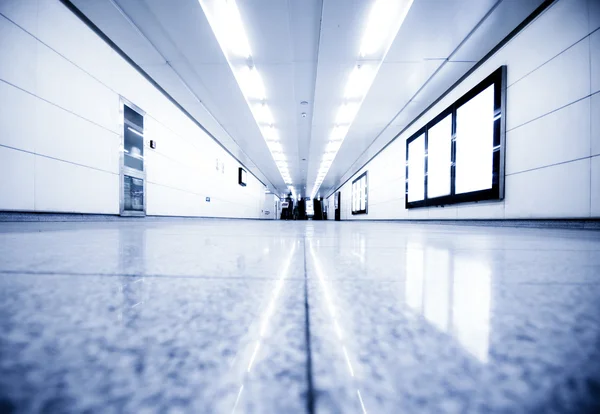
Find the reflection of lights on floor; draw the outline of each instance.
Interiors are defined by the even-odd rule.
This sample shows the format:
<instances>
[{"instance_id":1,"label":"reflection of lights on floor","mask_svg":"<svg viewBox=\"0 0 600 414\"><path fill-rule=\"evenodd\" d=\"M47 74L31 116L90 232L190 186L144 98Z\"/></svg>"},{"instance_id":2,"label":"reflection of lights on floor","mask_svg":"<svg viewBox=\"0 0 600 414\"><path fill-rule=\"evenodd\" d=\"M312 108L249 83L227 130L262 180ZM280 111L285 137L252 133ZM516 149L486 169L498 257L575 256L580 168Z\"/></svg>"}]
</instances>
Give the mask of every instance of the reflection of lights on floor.
<instances>
[{"instance_id":1,"label":"reflection of lights on floor","mask_svg":"<svg viewBox=\"0 0 600 414\"><path fill-rule=\"evenodd\" d=\"M354 377L354 374L352 366L346 349L345 345L343 345L343 351L348 365L349 369L350 372L352 377Z\"/></svg>"},{"instance_id":2,"label":"reflection of lights on floor","mask_svg":"<svg viewBox=\"0 0 600 414\"><path fill-rule=\"evenodd\" d=\"M255 343L254 349L251 355L248 366L246 370L247 373L251 373L255 361L261 346L261 341L264 337L267 331L270 320L274 312L276 302L281 292L285 280L289 274L291 262L296 249L296 244L292 244L292 249L284 265L281 269L280 276L276 283L271 295L271 299L263 316L259 334L259 338ZM240 399L244 386L242 383L233 408L232 413L235 411ZM237 353L233 358L229 366L232 367L237 359Z\"/></svg>"},{"instance_id":3,"label":"reflection of lights on floor","mask_svg":"<svg viewBox=\"0 0 600 414\"><path fill-rule=\"evenodd\" d=\"M357 388L357 393L362 409L364 414L367 414L367 412L362 398L359 390Z\"/></svg>"},{"instance_id":4,"label":"reflection of lights on floor","mask_svg":"<svg viewBox=\"0 0 600 414\"><path fill-rule=\"evenodd\" d=\"M236 409L242 393L244 386L245 385L241 385L241 386L236 399L232 412L232 414L234 413Z\"/></svg>"},{"instance_id":5,"label":"reflection of lights on floor","mask_svg":"<svg viewBox=\"0 0 600 414\"><path fill-rule=\"evenodd\" d=\"M350 358L343 340L342 330L341 330L337 321L335 308L332 300L331 299L328 285L325 280L324 273L321 267L320 261L316 257L313 246L312 240L311 239L310 248L310 252L318 279L323 291L328 310L332 320L338 339L341 343L344 356L351 376L354 378L355 376L352 364ZM357 388L357 393L363 413L367 413L359 390Z\"/></svg>"},{"instance_id":6,"label":"reflection of lights on floor","mask_svg":"<svg viewBox=\"0 0 600 414\"><path fill-rule=\"evenodd\" d=\"M260 347L260 341L257 341L256 344L255 348L250 360L247 370L248 374L250 372L255 358L258 351Z\"/></svg>"},{"instance_id":7,"label":"reflection of lights on floor","mask_svg":"<svg viewBox=\"0 0 600 414\"><path fill-rule=\"evenodd\" d=\"M485 260L453 254L446 249L432 248L424 248L418 243L408 243L406 250L406 285L405 296L407 305L419 313L435 328L454 337L463 348L481 362L485 363L488 359L491 303L491 289L492 273L489 263Z\"/></svg>"}]
</instances>

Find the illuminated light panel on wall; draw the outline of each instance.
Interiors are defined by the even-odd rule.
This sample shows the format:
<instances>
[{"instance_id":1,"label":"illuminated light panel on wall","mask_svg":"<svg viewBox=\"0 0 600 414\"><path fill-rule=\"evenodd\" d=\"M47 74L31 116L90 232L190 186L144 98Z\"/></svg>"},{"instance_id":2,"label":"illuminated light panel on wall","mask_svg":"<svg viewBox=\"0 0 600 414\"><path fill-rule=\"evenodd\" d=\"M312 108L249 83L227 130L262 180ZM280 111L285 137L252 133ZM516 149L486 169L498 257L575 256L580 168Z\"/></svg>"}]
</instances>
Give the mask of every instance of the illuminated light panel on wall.
<instances>
[{"instance_id":1,"label":"illuminated light panel on wall","mask_svg":"<svg viewBox=\"0 0 600 414\"><path fill-rule=\"evenodd\" d=\"M323 160L334 160L345 138L349 128L354 120L371 86L388 51L412 5L414 0L375 0L370 10L361 41L356 65L349 74L344 91L343 99L334 121L336 125L326 149ZM319 171L319 176L312 187L311 199L317 194L323 179L320 178L323 172L327 173L331 163L324 169L323 163ZM333 145L333 141L339 141L337 148Z\"/></svg>"},{"instance_id":2,"label":"illuminated light panel on wall","mask_svg":"<svg viewBox=\"0 0 600 414\"><path fill-rule=\"evenodd\" d=\"M201 6L233 73L236 80L249 106L262 135L268 146L275 161L284 160L282 144L273 145L272 143L280 141L274 125L275 121L268 105L268 95L262 78L258 70L253 63L251 48L237 4L235 0L198 0ZM291 182L289 171L281 169L278 164L279 172L286 183Z\"/></svg>"}]
</instances>

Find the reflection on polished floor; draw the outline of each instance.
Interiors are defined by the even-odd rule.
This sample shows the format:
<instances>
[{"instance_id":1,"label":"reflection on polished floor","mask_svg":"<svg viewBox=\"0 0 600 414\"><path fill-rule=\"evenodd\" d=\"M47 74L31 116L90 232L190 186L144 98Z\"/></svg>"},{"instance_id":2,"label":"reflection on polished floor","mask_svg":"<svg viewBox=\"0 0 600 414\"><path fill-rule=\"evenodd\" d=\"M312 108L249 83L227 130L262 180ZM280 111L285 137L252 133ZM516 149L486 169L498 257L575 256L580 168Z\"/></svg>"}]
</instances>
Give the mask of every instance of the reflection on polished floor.
<instances>
[{"instance_id":1,"label":"reflection on polished floor","mask_svg":"<svg viewBox=\"0 0 600 414\"><path fill-rule=\"evenodd\" d=\"M238 221L234 220L148 219L101 222L0 223L0 412L35 413L87 412L92 413L382 413L597 412L600 407L600 232L590 231L423 225L395 223Z\"/></svg>"}]
</instances>

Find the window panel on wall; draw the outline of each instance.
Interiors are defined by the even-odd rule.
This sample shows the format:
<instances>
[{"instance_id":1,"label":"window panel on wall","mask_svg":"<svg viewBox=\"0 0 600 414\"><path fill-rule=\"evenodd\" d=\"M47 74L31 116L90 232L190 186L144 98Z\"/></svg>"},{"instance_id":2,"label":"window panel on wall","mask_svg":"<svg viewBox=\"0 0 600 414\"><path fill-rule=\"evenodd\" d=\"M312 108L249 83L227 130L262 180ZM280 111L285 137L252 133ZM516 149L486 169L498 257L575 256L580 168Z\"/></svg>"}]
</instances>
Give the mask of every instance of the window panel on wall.
<instances>
[{"instance_id":1,"label":"window panel on wall","mask_svg":"<svg viewBox=\"0 0 600 414\"><path fill-rule=\"evenodd\" d=\"M458 108L456 112L456 181L455 190L456 194L488 189L492 189L493 179L494 124L494 85L492 85Z\"/></svg>"},{"instance_id":2,"label":"window panel on wall","mask_svg":"<svg viewBox=\"0 0 600 414\"><path fill-rule=\"evenodd\" d=\"M427 197L431 198L449 195L451 192L451 174L452 152L452 115L450 114L432 127L428 129L428 164L427 187Z\"/></svg>"},{"instance_id":3,"label":"window panel on wall","mask_svg":"<svg viewBox=\"0 0 600 414\"><path fill-rule=\"evenodd\" d=\"M425 207L486 200L502 200L504 196L504 157L506 98L506 66L502 66L495 71L430 121L406 141L406 208Z\"/></svg>"},{"instance_id":4,"label":"window panel on wall","mask_svg":"<svg viewBox=\"0 0 600 414\"><path fill-rule=\"evenodd\" d=\"M425 163L425 135L423 134L418 137L408 144L408 202L420 201L424 199L425 187L424 183Z\"/></svg>"},{"instance_id":5,"label":"window panel on wall","mask_svg":"<svg viewBox=\"0 0 600 414\"><path fill-rule=\"evenodd\" d=\"M352 214L366 214L368 206L367 193L367 172L366 172L352 182Z\"/></svg>"},{"instance_id":6,"label":"window panel on wall","mask_svg":"<svg viewBox=\"0 0 600 414\"><path fill-rule=\"evenodd\" d=\"M361 210L366 210L367 206L367 179L366 174L362 179L362 195L361 199L362 201L361 206Z\"/></svg>"}]
</instances>

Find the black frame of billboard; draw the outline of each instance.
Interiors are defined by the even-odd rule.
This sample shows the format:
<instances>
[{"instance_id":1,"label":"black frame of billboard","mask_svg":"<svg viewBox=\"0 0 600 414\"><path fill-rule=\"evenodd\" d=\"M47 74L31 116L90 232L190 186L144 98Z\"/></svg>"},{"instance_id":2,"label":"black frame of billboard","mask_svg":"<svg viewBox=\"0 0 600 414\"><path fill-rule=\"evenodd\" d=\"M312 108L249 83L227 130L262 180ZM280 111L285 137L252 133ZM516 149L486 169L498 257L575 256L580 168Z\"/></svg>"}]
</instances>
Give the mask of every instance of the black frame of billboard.
<instances>
[{"instance_id":1,"label":"black frame of billboard","mask_svg":"<svg viewBox=\"0 0 600 414\"><path fill-rule=\"evenodd\" d=\"M504 200L504 171L505 149L506 119L506 82L507 66L501 66L490 75L474 87L406 140L405 189L405 205L406 209L446 205L487 200ZM494 116L493 143L494 147L493 158L493 169L492 188L459 194L455 194L456 130L456 113L458 108L492 85L494 86ZM449 115L451 115L452 123L451 148L451 191L449 195L432 198L427 198L428 186L428 130ZM408 174L409 144L424 134L425 143L424 200L408 202Z\"/></svg>"},{"instance_id":2,"label":"black frame of billboard","mask_svg":"<svg viewBox=\"0 0 600 414\"><path fill-rule=\"evenodd\" d=\"M369 189L368 176L368 171L365 171L359 176L354 180L352 181L351 192L351 205L352 215L364 214L368 214L368 193ZM354 210L354 205L353 207L352 202L354 198L354 183L355 183L363 178L364 176L365 180L365 184L366 188L365 193L365 208L361 210Z\"/></svg>"},{"instance_id":3,"label":"black frame of billboard","mask_svg":"<svg viewBox=\"0 0 600 414\"><path fill-rule=\"evenodd\" d=\"M247 172L244 168L240 167L239 166L238 175L238 184L245 187L247 184L245 180L244 179L244 173L245 173L247 177Z\"/></svg>"}]
</instances>

